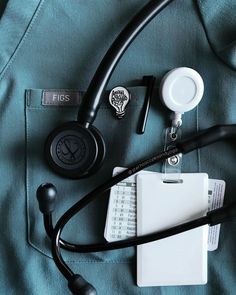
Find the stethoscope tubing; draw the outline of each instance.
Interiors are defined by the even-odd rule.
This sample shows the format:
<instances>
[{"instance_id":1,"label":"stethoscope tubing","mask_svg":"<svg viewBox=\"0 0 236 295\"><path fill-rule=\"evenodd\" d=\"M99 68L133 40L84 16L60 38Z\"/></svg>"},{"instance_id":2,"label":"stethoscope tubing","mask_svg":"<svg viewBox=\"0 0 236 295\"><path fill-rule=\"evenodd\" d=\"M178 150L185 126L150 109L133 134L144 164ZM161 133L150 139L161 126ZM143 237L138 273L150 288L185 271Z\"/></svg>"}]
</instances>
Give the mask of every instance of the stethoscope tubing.
<instances>
[{"instance_id":1,"label":"stethoscope tubing","mask_svg":"<svg viewBox=\"0 0 236 295\"><path fill-rule=\"evenodd\" d=\"M152 19L174 0L151 0L137 13L121 32L115 40L105 55L97 69L90 83L86 92L78 113L78 121L81 125L85 125L87 127L92 124L95 118L101 102L101 98L111 76L116 66L123 55L130 45L142 30L149 24Z\"/></svg>"},{"instance_id":2,"label":"stethoscope tubing","mask_svg":"<svg viewBox=\"0 0 236 295\"><path fill-rule=\"evenodd\" d=\"M65 262L62 257L60 249L61 248L60 239L63 229L70 219L90 203L113 186L130 176L135 174L140 171L156 163L164 160L181 152L179 148L175 147L167 151L162 152L133 166L133 167L124 171L116 176L113 177L106 182L95 189L80 200L64 213L57 223L53 231L52 238L52 252L53 258L58 268L65 277L69 280L74 274L67 264ZM118 243L114 242L109 244L116 246L115 250L116 249L127 247L137 244L138 241L143 241L141 240L142 236L134 239L133 244L131 244L131 239L122 242L122 246L118 248ZM108 250L108 245L100 244L96 244L98 245L93 245L91 251L101 251ZM88 246L89 251L89 245L73 245L73 252L84 252ZM147 237L153 235L148 235Z\"/></svg>"},{"instance_id":3,"label":"stethoscope tubing","mask_svg":"<svg viewBox=\"0 0 236 295\"><path fill-rule=\"evenodd\" d=\"M52 233L51 233L52 225L51 216L48 216L49 220L48 228L47 232L51 235L52 234L52 252L53 258L58 268L69 281L74 274L72 271L62 258L61 251L61 243L64 243L64 247L73 248L72 252L85 252L110 250L123 248L148 242L175 234L189 229L197 226L198 220L194 220L192 224L185 224L181 225L183 230L179 231L179 227L167 230L167 232L156 233L131 239L106 244L84 245L78 245L70 244L60 239L63 230L68 221L81 210L96 198L116 184L130 176L154 164L169 158L180 153L186 154L194 150L216 142L220 140L225 140L235 138L236 134L236 124L230 125L222 125L214 126L195 135L188 139L183 140L171 149L162 152L133 166L133 167L127 169L121 173L113 177L103 184L96 188L76 203L69 209L68 209L58 221ZM211 217L210 224L214 225L218 223L227 221L229 215L231 217L235 214L234 210L236 203L229 214L224 207L215 217ZM206 219L205 219L206 220L199 220L205 224L210 222Z\"/></svg>"}]
</instances>

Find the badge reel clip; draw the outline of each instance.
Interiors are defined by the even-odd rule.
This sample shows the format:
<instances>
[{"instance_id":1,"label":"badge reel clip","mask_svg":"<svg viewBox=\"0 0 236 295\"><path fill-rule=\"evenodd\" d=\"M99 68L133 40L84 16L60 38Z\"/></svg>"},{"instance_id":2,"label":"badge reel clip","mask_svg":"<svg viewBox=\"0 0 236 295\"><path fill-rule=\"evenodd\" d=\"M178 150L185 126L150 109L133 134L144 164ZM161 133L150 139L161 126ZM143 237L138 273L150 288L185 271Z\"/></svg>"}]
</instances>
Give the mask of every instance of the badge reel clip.
<instances>
[{"instance_id":1,"label":"badge reel clip","mask_svg":"<svg viewBox=\"0 0 236 295\"><path fill-rule=\"evenodd\" d=\"M181 137L182 115L187 112L195 108L200 102L203 96L204 90L204 84L202 78L199 73L194 70L190 68L185 67L181 67L172 70L165 75L162 80L160 88L160 95L163 102L166 107L172 111L172 120L171 127L165 129L165 138L164 149L167 150L171 148L176 145L176 143ZM167 183L182 183L181 177L182 155L183 154L179 154L167 159L163 164L163 174L164 178L163 181Z\"/></svg>"}]
</instances>

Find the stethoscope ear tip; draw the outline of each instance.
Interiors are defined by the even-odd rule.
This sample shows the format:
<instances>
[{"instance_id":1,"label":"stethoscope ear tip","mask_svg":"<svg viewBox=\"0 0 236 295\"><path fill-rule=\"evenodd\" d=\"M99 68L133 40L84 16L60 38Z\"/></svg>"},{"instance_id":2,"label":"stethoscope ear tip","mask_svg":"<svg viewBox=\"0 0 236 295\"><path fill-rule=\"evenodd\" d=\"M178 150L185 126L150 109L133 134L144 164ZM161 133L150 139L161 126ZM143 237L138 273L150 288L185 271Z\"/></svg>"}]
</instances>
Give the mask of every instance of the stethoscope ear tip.
<instances>
[{"instance_id":1,"label":"stethoscope ear tip","mask_svg":"<svg viewBox=\"0 0 236 295\"><path fill-rule=\"evenodd\" d=\"M49 183L42 183L38 188L36 194L39 205L39 207L40 211L44 214L49 214L53 212L55 208L56 199L57 195L57 191L55 186L53 184Z\"/></svg>"},{"instance_id":2,"label":"stethoscope ear tip","mask_svg":"<svg viewBox=\"0 0 236 295\"><path fill-rule=\"evenodd\" d=\"M97 295L97 293L96 289L81 276L77 274L75 274L70 280L68 283L68 286L73 295Z\"/></svg>"}]
</instances>

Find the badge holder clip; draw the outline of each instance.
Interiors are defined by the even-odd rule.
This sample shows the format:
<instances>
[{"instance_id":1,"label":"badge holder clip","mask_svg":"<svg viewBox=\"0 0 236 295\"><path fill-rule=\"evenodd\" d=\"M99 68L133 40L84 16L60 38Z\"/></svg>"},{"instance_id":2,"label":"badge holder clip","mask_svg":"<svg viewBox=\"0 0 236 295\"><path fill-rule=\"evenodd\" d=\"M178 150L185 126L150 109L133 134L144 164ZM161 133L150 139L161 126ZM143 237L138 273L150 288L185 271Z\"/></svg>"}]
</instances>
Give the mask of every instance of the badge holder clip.
<instances>
[{"instance_id":1,"label":"badge holder clip","mask_svg":"<svg viewBox=\"0 0 236 295\"><path fill-rule=\"evenodd\" d=\"M182 183L181 175L182 159L182 154L180 153L165 160L162 167L163 178L163 182L168 183ZM164 150L167 150L172 148L181 137L181 129L178 127L171 127L165 129L164 140Z\"/></svg>"}]
</instances>

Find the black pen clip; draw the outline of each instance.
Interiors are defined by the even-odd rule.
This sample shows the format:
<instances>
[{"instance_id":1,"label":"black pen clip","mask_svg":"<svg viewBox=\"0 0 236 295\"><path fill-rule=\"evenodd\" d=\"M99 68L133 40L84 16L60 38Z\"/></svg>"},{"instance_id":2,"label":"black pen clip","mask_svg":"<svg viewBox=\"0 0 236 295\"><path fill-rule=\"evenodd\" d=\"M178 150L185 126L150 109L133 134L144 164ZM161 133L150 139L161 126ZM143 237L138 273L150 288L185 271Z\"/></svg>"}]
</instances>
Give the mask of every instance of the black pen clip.
<instances>
[{"instance_id":1,"label":"black pen clip","mask_svg":"<svg viewBox=\"0 0 236 295\"><path fill-rule=\"evenodd\" d=\"M147 87L144 102L140 115L140 119L139 121L137 133L140 134L144 134L146 126L148 116L150 107L151 101L152 96L155 82L156 78L153 76L143 76L143 85Z\"/></svg>"}]
</instances>

